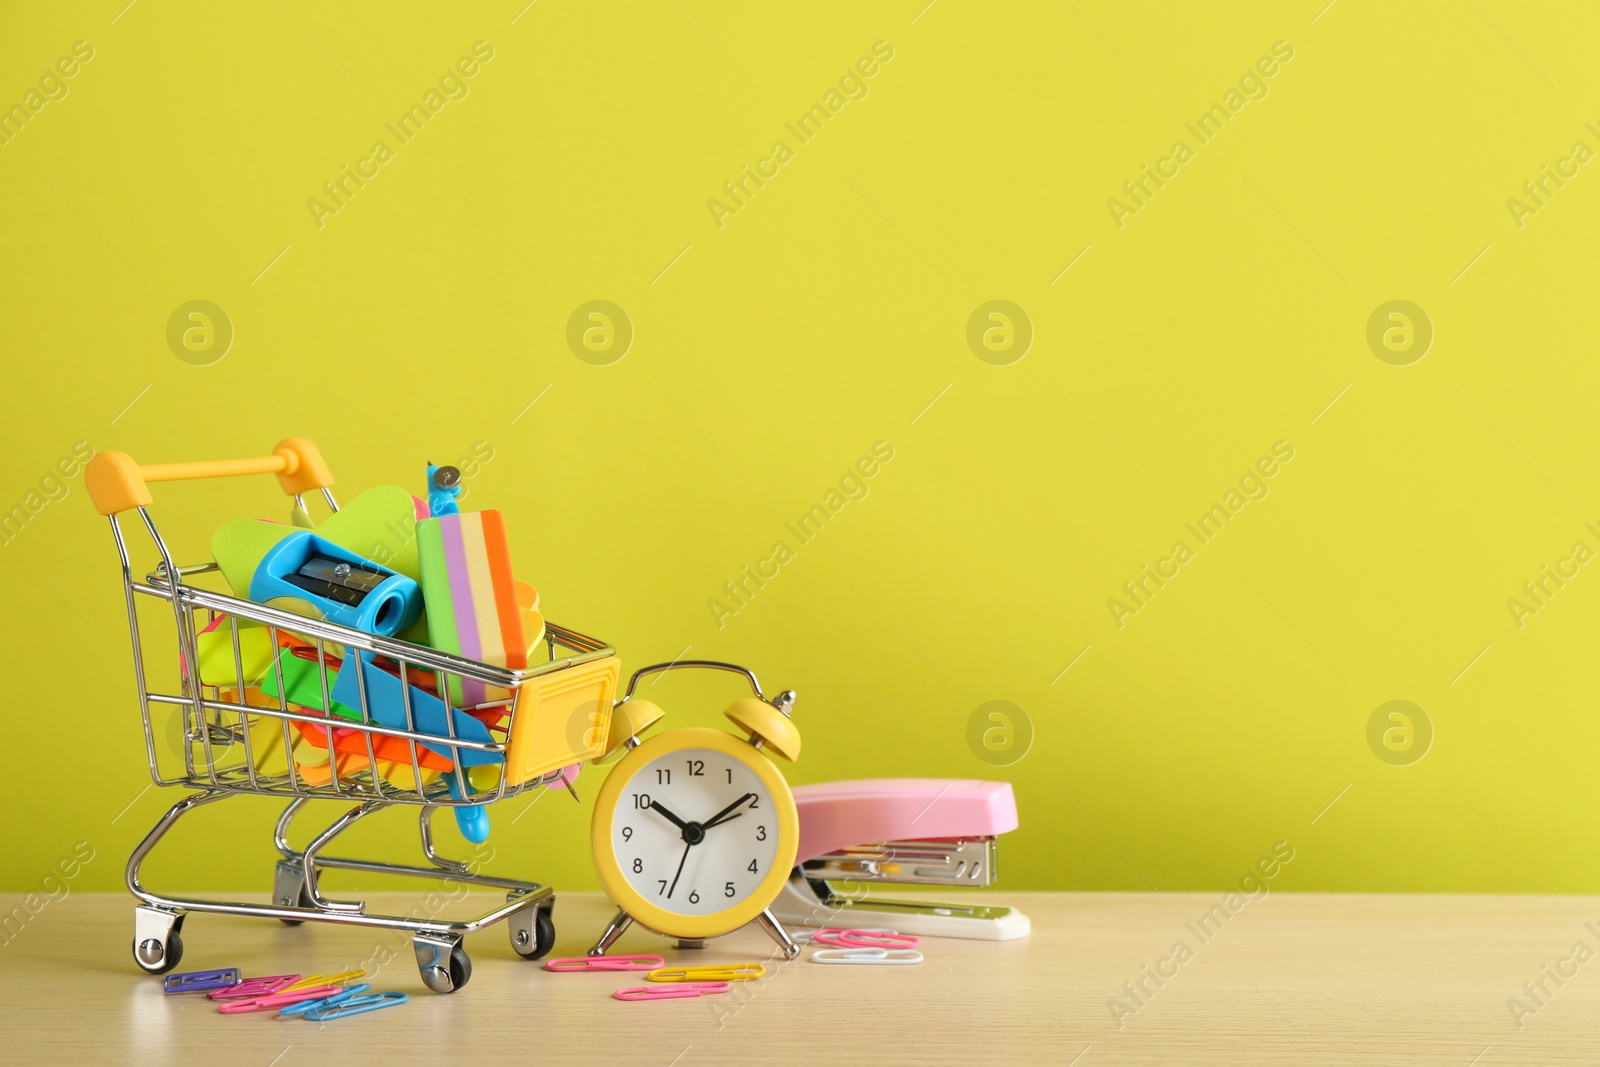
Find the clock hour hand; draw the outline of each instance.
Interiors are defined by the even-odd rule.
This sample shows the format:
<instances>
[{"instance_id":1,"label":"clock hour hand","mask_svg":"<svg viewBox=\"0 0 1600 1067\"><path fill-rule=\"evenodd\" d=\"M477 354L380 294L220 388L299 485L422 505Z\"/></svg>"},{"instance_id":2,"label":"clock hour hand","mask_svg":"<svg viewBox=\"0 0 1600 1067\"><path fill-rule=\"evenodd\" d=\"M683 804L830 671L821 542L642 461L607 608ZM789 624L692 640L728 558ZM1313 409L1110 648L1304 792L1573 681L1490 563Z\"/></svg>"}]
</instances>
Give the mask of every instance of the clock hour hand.
<instances>
[{"instance_id":1,"label":"clock hour hand","mask_svg":"<svg viewBox=\"0 0 1600 1067\"><path fill-rule=\"evenodd\" d=\"M737 816L733 813L747 802L756 799L756 793L746 793L734 802L712 817L701 824L703 829L708 829Z\"/></svg>"},{"instance_id":2,"label":"clock hour hand","mask_svg":"<svg viewBox=\"0 0 1600 1067\"><path fill-rule=\"evenodd\" d=\"M649 807L660 814L680 829L680 831L687 829L688 824L663 806L658 801L652 800Z\"/></svg>"}]
</instances>

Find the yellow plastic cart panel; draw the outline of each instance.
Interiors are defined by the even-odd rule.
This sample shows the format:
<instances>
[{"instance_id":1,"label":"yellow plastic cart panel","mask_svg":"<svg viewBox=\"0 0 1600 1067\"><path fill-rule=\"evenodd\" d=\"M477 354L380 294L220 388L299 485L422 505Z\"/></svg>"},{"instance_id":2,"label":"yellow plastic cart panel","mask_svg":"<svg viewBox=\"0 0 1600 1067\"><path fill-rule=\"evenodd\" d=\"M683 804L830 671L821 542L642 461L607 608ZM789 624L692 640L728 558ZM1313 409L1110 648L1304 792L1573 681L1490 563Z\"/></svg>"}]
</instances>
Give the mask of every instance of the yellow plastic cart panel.
<instances>
[{"instance_id":1,"label":"yellow plastic cart panel","mask_svg":"<svg viewBox=\"0 0 1600 1067\"><path fill-rule=\"evenodd\" d=\"M558 670L523 683L518 692L506 756L506 784L512 787L554 770L600 756L609 728L614 696L620 676L620 661L613 656Z\"/></svg>"}]
</instances>

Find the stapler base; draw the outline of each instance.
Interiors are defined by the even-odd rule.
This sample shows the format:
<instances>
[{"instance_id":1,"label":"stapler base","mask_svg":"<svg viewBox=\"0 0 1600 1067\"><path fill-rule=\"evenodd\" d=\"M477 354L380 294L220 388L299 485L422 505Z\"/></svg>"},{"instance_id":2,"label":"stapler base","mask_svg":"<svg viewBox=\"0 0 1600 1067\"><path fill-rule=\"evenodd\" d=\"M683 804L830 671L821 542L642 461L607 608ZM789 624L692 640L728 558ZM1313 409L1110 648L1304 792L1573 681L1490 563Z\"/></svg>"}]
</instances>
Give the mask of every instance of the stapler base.
<instances>
[{"instance_id":1,"label":"stapler base","mask_svg":"<svg viewBox=\"0 0 1600 1067\"><path fill-rule=\"evenodd\" d=\"M1003 906L863 898L855 899L820 893L813 883L797 872L791 876L770 909L789 929L817 929L823 926L850 928L889 928L905 934L993 941L1005 941L1026 937L1031 931L1031 920L1017 909Z\"/></svg>"}]
</instances>

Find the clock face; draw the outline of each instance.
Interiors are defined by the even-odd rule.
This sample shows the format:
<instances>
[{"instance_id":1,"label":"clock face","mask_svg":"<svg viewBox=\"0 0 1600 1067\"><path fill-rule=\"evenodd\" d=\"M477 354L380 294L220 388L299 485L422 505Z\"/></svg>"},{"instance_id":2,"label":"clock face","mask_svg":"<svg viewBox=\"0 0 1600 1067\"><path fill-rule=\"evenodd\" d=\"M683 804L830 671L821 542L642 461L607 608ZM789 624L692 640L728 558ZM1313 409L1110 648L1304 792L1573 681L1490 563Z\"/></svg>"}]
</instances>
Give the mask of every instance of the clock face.
<instances>
[{"instance_id":1,"label":"clock face","mask_svg":"<svg viewBox=\"0 0 1600 1067\"><path fill-rule=\"evenodd\" d=\"M778 854L781 822L769 788L744 762L715 749L694 747L669 750L648 762L624 785L613 812L610 831L611 847L623 877L640 897L671 913L694 916L714 915L744 901L766 880Z\"/></svg>"}]
</instances>

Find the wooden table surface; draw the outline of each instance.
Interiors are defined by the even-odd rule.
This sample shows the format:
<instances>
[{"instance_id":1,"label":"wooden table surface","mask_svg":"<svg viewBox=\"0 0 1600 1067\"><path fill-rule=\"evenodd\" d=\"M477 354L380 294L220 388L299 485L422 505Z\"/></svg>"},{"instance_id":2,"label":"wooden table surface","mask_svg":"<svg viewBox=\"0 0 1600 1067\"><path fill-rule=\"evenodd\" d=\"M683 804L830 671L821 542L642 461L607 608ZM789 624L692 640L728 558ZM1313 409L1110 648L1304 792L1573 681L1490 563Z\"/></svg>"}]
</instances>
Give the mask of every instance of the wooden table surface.
<instances>
[{"instance_id":1,"label":"wooden table surface","mask_svg":"<svg viewBox=\"0 0 1600 1067\"><path fill-rule=\"evenodd\" d=\"M834 1064L1273 1064L1493 1065L1600 1063L1600 903L1592 898L1271 894L1231 916L1219 929L1198 927L1199 918L1222 900L1219 894L995 894L989 899L1019 905L1034 919L1031 938L1007 943L927 939L924 964L912 968L824 967L799 959L731 997L638 1004L615 1001L608 993L639 976L552 974L513 955L500 926L467 939L475 973L464 991L441 997L422 988L404 935L309 923L294 929L269 921L191 915L185 925L183 970L239 965L247 975L336 970L387 948L396 956L379 974L376 987L412 994L399 1008L320 1025L262 1015L221 1017L202 996L168 996L130 960L133 902L127 896L75 894L45 907L0 946L0 1062L69 1064L358 1065L444 1059L477 1067L504 1064L599 1062L657 1067L771 1061ZM749 929L696 952L671 950L650 934L631 931L616 948L699 962L766 959L772 943ZM556 955L581 955L612 910L597 894L558 897ZM1158 987L1145 968L1170 974ZM8 913L22 898L4 897L0 905ZM1123 986L1142 980L1136 1001Z\"/></svg>"}]
</instances>

